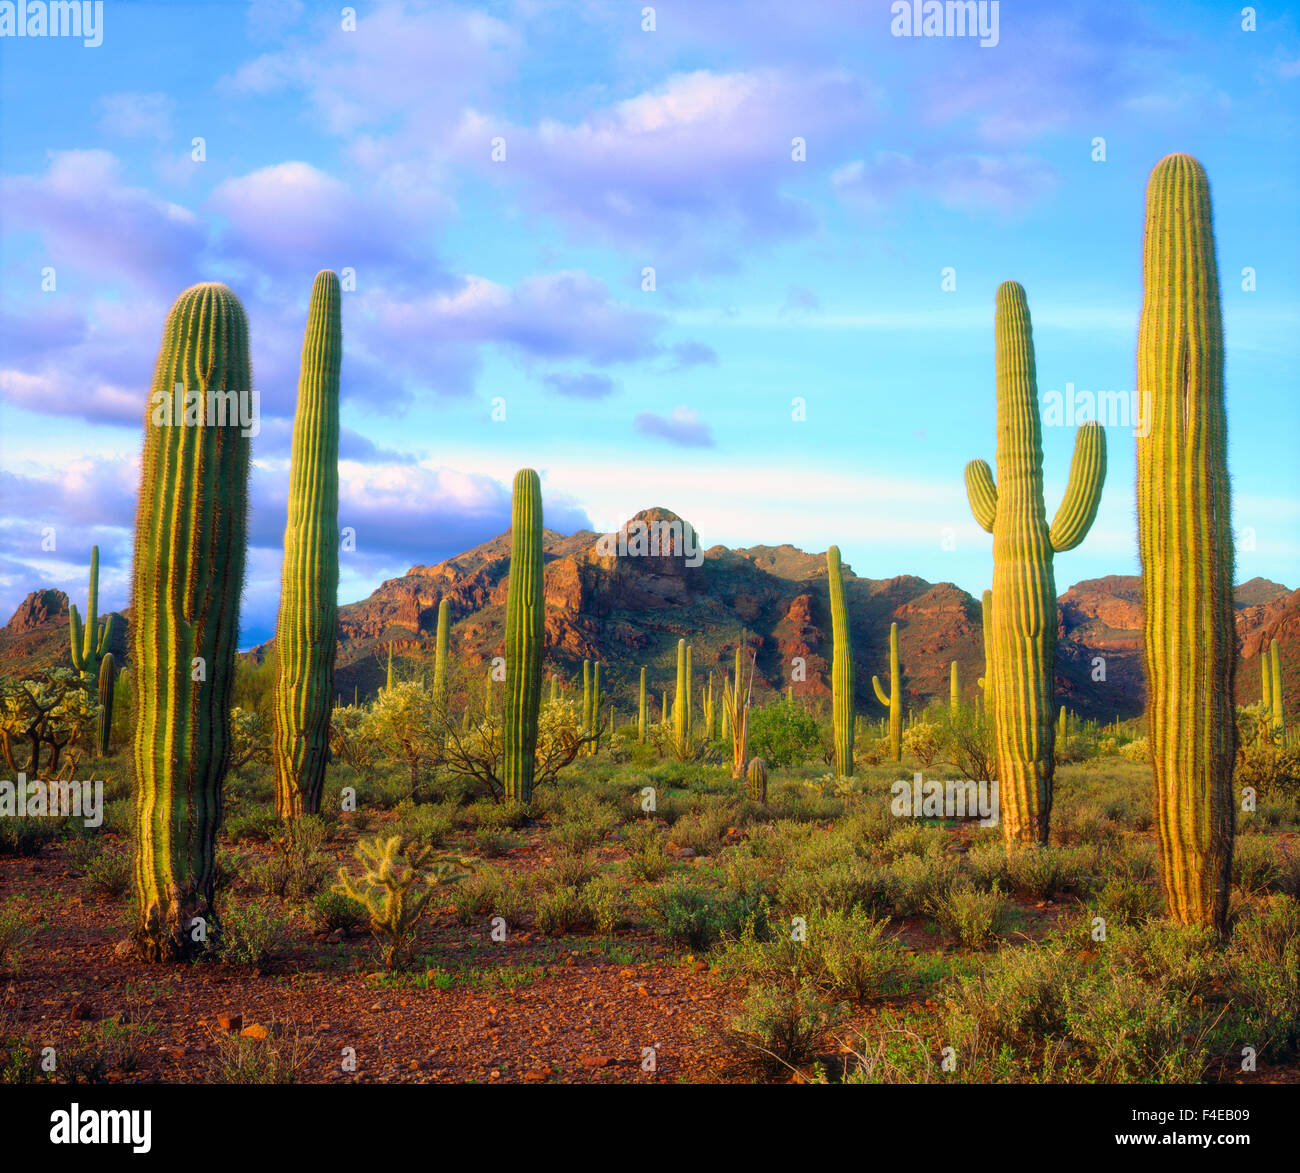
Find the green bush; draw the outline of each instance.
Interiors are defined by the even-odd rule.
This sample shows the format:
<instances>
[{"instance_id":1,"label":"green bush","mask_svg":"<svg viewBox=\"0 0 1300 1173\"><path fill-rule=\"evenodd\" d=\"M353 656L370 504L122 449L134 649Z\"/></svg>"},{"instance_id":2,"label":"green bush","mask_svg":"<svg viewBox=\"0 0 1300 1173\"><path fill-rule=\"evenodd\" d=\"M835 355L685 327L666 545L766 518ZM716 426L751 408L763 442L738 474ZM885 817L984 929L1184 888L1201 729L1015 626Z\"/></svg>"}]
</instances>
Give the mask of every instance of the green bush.
<instances>
[{"instance_id":1,"label":"green bush","mask_svg":"<svg viewBox=\"0 0 1300 1173\"><path fill-rule=\"evenodd\" d=\"M783 701L766 707L752 709L749 718L749 757L762 757L771 767L783 767L795 765L811 760L820 760L822 755L821 727L816 719L799 707Z\"/></svg>"}]
</instances>

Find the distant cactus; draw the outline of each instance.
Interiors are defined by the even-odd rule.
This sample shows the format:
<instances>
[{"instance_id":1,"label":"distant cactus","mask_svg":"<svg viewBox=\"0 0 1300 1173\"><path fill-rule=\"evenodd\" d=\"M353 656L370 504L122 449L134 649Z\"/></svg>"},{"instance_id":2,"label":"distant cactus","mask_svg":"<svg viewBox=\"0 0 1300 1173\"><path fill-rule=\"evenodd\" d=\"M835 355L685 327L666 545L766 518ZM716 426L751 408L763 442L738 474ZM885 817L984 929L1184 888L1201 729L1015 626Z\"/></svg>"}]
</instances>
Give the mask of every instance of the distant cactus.
<instances>
[{"instance_id":1,"label":"distant cactus","mask_svg":"<svg viewBox=\"0 0 1300 1173\"><path fill-rule=\"evenodd\" d=\"M638 743L645 744L647 728L647 669L643 666L640 671L638 717Z\"/></svg>"},{"instance_id":2,"label":"distant cactus","mask_svg":"<svg viewBox=\"0 0 1300 1173\"><path fill-rule=\"evenodd\" d=\"M1137 494L1139 549L1143 584L1147 717L1163 884L1169 916L1178 922L1225 926L1233 858L1235 727L1234 679L1236 647L1233 596L1234 564L1224 391L1224 342L1209 187L1204 170L1193 157L1175 153L1158 162L1148 181L1143 265L1144 295L1138 338L1137 391L1150 425L1137 436Z\"/></svg>"},{"instance_id":3,"label":"distant cactus","mask_svg":"<svg viewBox=\"0 0 1300 1173\"><path fill-rule=\"evenodd\" d=\"M686 688L684 695L685 699L685 726L688 734L693 732L694 727L692 697L693 681L693 646L687 643L685 652L686 676L685 682Z\"/></svg>"},{"instance_id":4,"label":"distant cactus","mask_svg":"<svg viewBox=\"0 0 1300 1173\"><path fill-rule=\"evenodd\" d=\"M1043 498L1041 429L1031 323L1024 288L1009 280L997 289L995 318L997 397L997 482L983 459L968 463L965 476L971 510L980 526L993 534L994 572L993 636L997 661L996 736L1004 839L1013 843L1047 843L1054 771L1055 711L1053 691L1057 636L1053 553L1072 549L1084 539L1097 513L1106 469L1105 431L1093 420L1079 428L1065 496L1049 528Z\"/></svg>"},{"instance_id":5,"label":"distant cactus","mask_svg":"<svg viewBox=\"0 0 1300 1173\"><path fill-rule=\"evenodd\" d=\"M849 777L854 773L854 727L855 717L853 659L839 548L832 544L827 551L828 585L832 626L832 686L833 732L836 776Z\"/></svg>"},{"instance_id":6,"label":"distant cactus","mask_svg":"<svg viewBox=\"0 0 1300 1173\"><path fill-rule=\"evenodd\" d=\"M748 764L746 772L747 792L751 800L761 804L766 804L768 780L768 766L763 758L754 758Z\"/></svg>"},{"instance_id":7,"label":"distant cactus","mask_svg":"<svg viewBox=\"0 0 1300 1173\"><path fill-rule=\"evenodd\" d=\"M98 702L101 707L101 711L97 720L96 737L96 747L100 758L109 756L113 713L114 691L118 673L115 659L112 653L105 653L100 663L98 673Z\"/></svg>"},{"instance_id":8,"label":"distant cactus","mask_svg":"<svg viewBox=\"0 0 1300 1173\"><path fill-rule=\"evenodd\" d=\"M111 644L114 618L111 613L101 625L98 619L99 547L92 545L86 615L84 627L76 605L71 605L69 614L71 653L72 663L84 681L93 684L97 679L101 658L106 655Z\"/></svg>"},{"instance_id":9,"label":"distant cactus","mask_svg":"<svg viewBox=\"0 0 1300 1173\"><path fill-rule=\"evenodd\" d=\"M338 510L339 379L342 349L340 279L327 270L317 274L312 290L301 359L293 437L280 604L276 634L276 678L273 700L274 726L273 751L276 811L283 820L319 812L329 754L329 731L337 644L338 546Z\"/></svg>"},{"instance_id":10,"label":"distant cactus","mask_svg":"<svg viewBox=\"0 0 1300 1173\"><path fill-rule=\"evenodd\" d=\"M239 404L252 400L246 315L237 297L223 284L203 284L182 292L169 312L154 373L145 432L135 532L133 587L132 659L136 687L134 752L136 853L134 869L137 920L133 936L139 953L147 960L176 960L201 948L194 918L214 927L214 856L222 809L222 786L230 758L230 714L238 643L239 613L246 557L250 439L238 419L206 419L196 425L158 421L152 406L180 384L207 404L206 392L233 394Z\"/></svg>"},{"instance_id":11,"label":"distant cactus","mask_svg":"<svg viewBox=\"0 0 1300 1173\"><path fill-rule=\"evenodd\" d=\"M390 690L394 687L395 681L393 659L393 644L391 640L388 643L388 652L386 678L386 683L385 687Z\"/></svg>"},{"instance_id":12,"label":"distant cactus","mask_svg":"<svg viewBox=\"0 0 1300 1173\"><path fill-rule=\"evenodd\" d=\"M593 724L592 709L591 660L583 660L583 689L582 722L583 733L588 735L591 733Z\"/></svg>"},{"instance_id":13,"label":"distant cactus","mask_svg":"<svg viewBox=\"0 0 1300 1173\"><path fill-rule=\"evenodd\" d=\"M674 737L679 744L686 744L689 732L689 710L690 686L688 650L685 639L679 639L677 650L677 687L673 702Z\"/></svg>"},{"instance_id":14,"label":"distant cactus","mask_svg":"<svg viewBox=\"0 0 1300 1173\"><path fill-rule=\"evenodd\" d=\"M533 469L521 469L514 478L510 573L507 594L505 644L507 703L503 733L505 797L509 800L525 804L531 801L535 773L543 657L545 644L545 604L543 584L543 514L540 478Z\"/></svg>"},{"instance_id":15,"label":"distant cactus","mask_svg":"<svg viewBox=\"0 0 1300 1173\"><path fill-rule=\"evenodd\" d=\"M872 682L877 699L889 710L889 734L891 761L901 761L902 751L902 726L901 673L899 657L899 647L898 624L893 622L890 631L890 688L888 694L883 689L878 677L873 675Z\"/></svg>"},{"instance_id":16,"label":"distant cactus","mask_svg":"<svg viewBox=\"0 0 1300 1173\"><path fill-rule=\"evenodd\" d=\"M953 660L950 665L950 698L949 703L950 711L955 714L961 709L961 693L959 669L958 661Z\"/></svg>"},{"instance_id":17,"label":"distant cactus","mask_svg":"<svg viewBox=\"0 0 1300 1173\"><path fill-rule=\"evenodd\" d=\"M993 655L994 648L993 637L993 600L992 591L986 589L982 594L982 634L984 650L984 675L977 681L984 694L984 714L986 722L993 723L996 714L995 689L996 672Z\"/></svg>"}]
</instances>

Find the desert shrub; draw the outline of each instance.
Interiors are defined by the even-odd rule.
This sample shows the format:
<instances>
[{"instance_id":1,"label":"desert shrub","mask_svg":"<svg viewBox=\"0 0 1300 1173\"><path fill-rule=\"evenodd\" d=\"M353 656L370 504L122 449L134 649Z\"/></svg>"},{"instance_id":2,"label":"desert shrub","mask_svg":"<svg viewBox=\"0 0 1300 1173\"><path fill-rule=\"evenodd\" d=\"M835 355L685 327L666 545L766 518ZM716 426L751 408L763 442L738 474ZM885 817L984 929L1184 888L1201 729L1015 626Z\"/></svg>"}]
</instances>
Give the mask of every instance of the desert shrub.
<instances>
[{"instance_id":1,"label":"desert shrub","mask_svg":"<svg viewBox=\"0 0 1300 1173\"><path fill-rule=\"evenodd\" d=\"M1282 747L1271 744L1241 744L1238 750L1234 774L1234 786L1239 792L1242 787L1253 787L1259 796L1292 796L1300 792L1300 746Z\"/></svg>"},{"instance_id":2,"label":"desert shrub","mask_svg":"<svg viewBox=\"0 0 1300 1173\"><path fill-rule=\"evenodd\" d=\"M776 892L777 905L791 915L842 912L857 908L881 914L891 912L898 898L898 880L890 868L855 857L839 860L821 867L789 869L779 875Z\"/></svg>"},{"instance_id":3,"label":"desert shrub","mask_svg":"<svg viewBox=\"0 0 1300 1173\"><path fill-rule=\"evenodd\" d=\"M397 809L399 820L395 827L408 842L431 848L441 847L453 829L455 822L454 812L443 804L425 803L418 804L406 799Z\"/></svg>"},{"instance_id":4,"label":"desert shrub","mask_svg":"<svg viewBox=\"0 0 1300 1173\"><path fill-rule=\"evenodd\" d=\"M653 825L638 823L629 828L625 838L629 859L625 869L628 874L644 881L653 882L663 877L667 872L669 865L665 838L656 831Z\"/></svg>"},{"instance_id":5,"label":"desert shrub","mask_svg":"<svg viewBox=\"0 0 1300 1173\"><path fill-rule=\"evenodd\" d=\"M1235 970L1232 980L1233 1001L1245 1010L1245 1037L1242 1041L1254 1046L1260 1054L1281 1057L1294 1056L1300 1047L1300 907L1292 898L1279 895L1271 897L1249 915L1238 919L1229 949Z\"/></svg>"},{"instance_id":6,"label":"desert shrub","mask_svg":"<svg viewBox=\"0 0 1300 1173\"><path fill-rule=\"evenodd\" d=\"M519 842L516 837L501 829L489 826L479 826L474 830L473 839L475 853L484 858L498 858L509 853Z\"/></svg>"},{"instance_id":7,"label":"desert shrub","mask_svg":"<svg viewBox=\"0 0 1300 1173\"><path fill-rule=\"evenodd\" d=\"M959 868L954 861L937 855L920 855L908 854L899 858L890 868L895 884L895 907L901 913L908 915L926 913L933 915L932 908L936 902L940 902L957 877Z\"/></svg>"},{"instance_id":8,"label":"desert shrub","mask_svg":"<svg viewBox=\"0 0 1300 1173\"><path fill-rule=\"evenodd\" d=\"M1148 739L1144 737L1137 737L1118 748L1120 756L1129 761L1141 764L1150 764L1150 751Z\"/></svg>"},{"instance_id":9,"label":"desert shrub","mask_svg":"<svg viewBox=\"0 0 1300 1173\"><path fill-rule=\"evenodd\" d=\"M800 707L783 702L751 710L749 720L749 757L762 757L770 766L785 767L821 757L821 727L815 718Z\"/></svg>"},{"instance_id":10,"label":"desert shrub","mask_svg":"<svg viewBox=\"0 0 1300 1173\"><path fill-rule=\"evenodd\" d=\"M133 861L130 852L103 843L99 849L85 859L81 866L81 874L88 889L96 894L115 899L125 894L131 886Z\"/></svg>"},{"instance_id":11,"label":"desert shrub","mask_svg":"<svg viewBox=\"0 0 1300 1173\"><path fill-rule=\"evenodd\" d=\"M368 917L366 910L359 902L332 889L319 892L314 897L311 905L310 918L313 925L321 931L332 932L338 930L350 933L367 923Z\"/></svg>"},{"instance_id":12,"label":"desert shrub","mask_svg":"<svg viewBox=\"0 0 1300 1173\"><path fill-rule=\"evenodd\" d=\"M272 1021L266 1038L245 1037L240 1034L220 1035L209 1075L212 1082L249 1085L285 1085L298 1083L316 1051L316 1045L305 1040L295 1031L291 1037L285 1037L282 1029Z\"/></svg>"},{"instance_id":13,"label":"desert shrub","mask_svg":"<svg viewBox=\"0 0 1300 1173\"><path fill-rule=\"evenodd\" d=\"M580 888L593 880L598 873L598 866L594 855L590 853L558 855L552 863L535 871L529 881L530 887L536 892L545 892L558 888L573 887Z\"/></svg>"},{"instance_id":14,"label":"desert shrub","mask_svg":"<svg viewBox=\"0 0 1300 1173\"><path fill-rule=\"evenodd\" d=\"M923 718L902 732L902 748L914 757L924 770L929 770L943 748L939 726Z\"/></svg>"},{"instance_id":15,"label":"desert shrub","mask_svg":"<svg viewBox=\"0 0 1300 1173\"><path fill-rule=\"evenodd\" d=\"M678 848L689 848L702 856L715 854L722 845L723 838L734 824L735 810L729 805L718 804L681 818L673 825L670 839Z\"/></svg>"},{"instance_id":16,"label":"desert shrub","mask_svg":"<svg viewBox=\"0 0 1300 1173\"><path fill-rule=\"evenodd\" d=\"M24 914L23 907L18 901L11 899L0 906L0 965L12 964L14 947L23 941L31 934L31 929Z\"/></svg>"},{"instance_id":17,"label":"desert shrub","mask_svg":"<svg viewBox=\"0 0 1300 1173\"><path fill-rule=\"evenodd\" d=\"M733 1035L739 1044L755 1053L761 1065L772 1071L803 1062L812 1054L820 1035L843 1017L841 1007L825 999L810 978L798 983L760 984L751 988L738 1014L730 1023Z\"/></svg>"},{"instance_id":18,"label":"desert shrub","mask_svg":"<svg viewBox=\"0 0 1300 1173\"><path fill-rule=\"evenodd\" d=\"M58 838L62 821L45 817L24 816L0 818L0 855L32 856L38 854L45 845Z\"/></svg>"},{"instance_id":19,"label":"desert shrub","mask_svg":"<svg viewBox=\"0 0 1300 1173\"><path fill-rule=\"evenodd\" d=\"M459 923L467 926L487 918L502 917L512 928L521 925L527 906L526 898L517 889L507 884L501 873L490 867L485 867L464 878L456 887L453 894L453 906Z\"/></svg>"},{"instance_id":20,"label":"desert shrub","mask_svg":"<svg viewBox=\"0 0 1300 1173\"><path fill-rule=\"evenodd\" d=\"M648 901L648 911L664 935L670 942L699 951L707 950L725 935L739 933L746 923L753 924L763 911L762 896L759 890L728 900L679 877L651 890Z\"/></svg>"},{"instance_id":21,"label":"desert shrub","mask_svg":"<svg viewBox=\"0 0 1300 1173\"><path fill-rule=\"evenodd\" d=\"M272 956L276 946L284 941L291 925L291 918L273 907L256 902L228 901L221 913L217 952L219 958L229 964L256 969L263 967Z\"/></svg>"},{"instance_id":22,"label":"desert shrub","mask_svg":"<svg viewBox=\"0 0 1300 1173\"><path fill-rule=\"evenodd\" d=\"M832 993L859 999L896 988L907 969L906 955L897 944L882 935L890 922L885 918L877 919L862 910L854 910L821 913L809 922L807 930L807 946L812 958L811 967L812 976L822 988Z\"/></svg>"},{"instance_id":23,"label":"desert shrub","mask_svg":"<svg viewBox=\"0 0 1300 1173\"><path fill-rule=\"evenodd\" d=\"M1006 922L1007 904L996 881L989 890L983 890L964 880L950 885L946 889L931 896L926 903L926 908L944 931L961 944L973 948L980 948L994 938Z\"/></svg>"},{"instance_id":24,"label":"desert shrub","mask_svg":"<svg viewBox=\"0 0 1300 1173\"><path fill-rule=\"evenodd\" d=\"M1008 849L1004 844L990 843L974 847L967 855L968 864L975 879L986 886L998 881L1002 887L1026 898L1045 899L1059 892L1077 892L1084 888L1096 861L1095 853L1086 848L1059 848L1023 845Z\"/></svg>"},{"instance_id":25,"label":"desert shrub","mask_svg":"<svg viewBox=\"0 0 1300 1173\"><path fill-rule=\"evenodd\" d=\"M225 837L232 842L270 842L280 835L283 824L273 810L253 809L230 814L224 821L223 829Z\"/></svg>"},{"instance_id":26,"label":"desert shrub","mask_svg":"<svg viewBox=\"0 0 1300 1173\"><path fill-rule=\"evenodd\" d=\"M1276 886L1281 876L1281 870L1277 855L1269 839L1258 835L1237 836L1234 843L1232 870L1232 882L1248 893L1268 890Z\"/></svg>"},{"instance_id":27,"label":"desert shrub","mask_svg":"<svg viewBox=\"0 0 1300 1173\"><path fill-rule=\"evenodd\" d=\"M548 935L561 935L580 930L588 930L595 926L595 913L584 889L576 886L556 886L538 892L534 900L534 910L538 929Z\"/></svg>"},{"instance_id":28,"label":"desert shrub","mask_svg":"<svg viewBox=\"0 0 1300 1173\"><path fill-rule=\"evenodd\" d=\"M311 898L326 881L330 865L322 851L328 832L322 820L316 816L306 815L290 823L281 837L275 841L270 857L253 868L251 875L254 886L265 894L283 900L303 900Z\"/></svg>"}]
</instances>

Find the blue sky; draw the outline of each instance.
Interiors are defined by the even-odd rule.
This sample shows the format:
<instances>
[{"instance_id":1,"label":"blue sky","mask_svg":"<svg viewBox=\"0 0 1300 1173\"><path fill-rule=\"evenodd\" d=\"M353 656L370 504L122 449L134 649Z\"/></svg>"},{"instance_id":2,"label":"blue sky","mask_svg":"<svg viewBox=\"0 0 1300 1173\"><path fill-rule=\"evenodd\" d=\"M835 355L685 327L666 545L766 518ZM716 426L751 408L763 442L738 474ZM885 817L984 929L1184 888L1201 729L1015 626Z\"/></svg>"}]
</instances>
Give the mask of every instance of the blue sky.
<instances>
[{"instance_id":1,"label":"blue sky","mask_svg":"<svg viewBox=\"0 0 1300 1173\"><path fill-rule=\"evenodd\" d=\"M1195 153L1211 175L1226 324L1231 466L1240 573L1300 585L1300 336L1299 13L1295 5L1261 5L1255 31L1241 29L1241 4L1000 3L998 39L893 37L889 2L660 3L646 32L640 3L363 4L346 30L337 3L106 3L98 48L63 38L0 39L0 610L5 616L35 586L58 585L82 601L90 544L102 546L101 606L126 606L142 417L162 323L173 297L196 280L226 280L247 306L264 429L255 442L244 645L273 631L298 355L312 277L320 268L354 269L357 289L344 297L342 523L357 529L357 552L343 555L340 601L353 601L414 564L435 562L508 527L510 478L521 465L541 470L548 525L612 529L638 509L661 504L691 519L705 543L838 545L857 574L950 580L976 594L992 580L990 540L970 519L961 474L967 460L994 457L993 294L1004 278L1024 283L1034 319L1040 389L1133 390L1145 176L1171 150ZM1094 532L1055 564L1058 588L1105 573L1136 573L1133 430L1109 426L1110 472ZM1063 493L1074 429L1044 430L1048 516Z\"/></svg>"}]
</instances>

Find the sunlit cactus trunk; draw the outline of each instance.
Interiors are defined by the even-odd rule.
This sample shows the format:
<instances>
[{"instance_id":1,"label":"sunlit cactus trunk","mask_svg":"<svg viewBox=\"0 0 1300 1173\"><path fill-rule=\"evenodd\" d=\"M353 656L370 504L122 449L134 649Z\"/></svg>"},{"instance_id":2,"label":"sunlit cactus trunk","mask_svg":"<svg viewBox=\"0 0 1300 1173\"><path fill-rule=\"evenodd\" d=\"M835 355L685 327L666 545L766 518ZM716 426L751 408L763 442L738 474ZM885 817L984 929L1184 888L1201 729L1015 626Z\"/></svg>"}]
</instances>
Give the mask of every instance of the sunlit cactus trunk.
<instances>
[{"instance_id":1,"label":"sunlit cactus trunk","mask_svg":"<svg viewBox=\"0 0 1300 1173\"><path fill-rule=\"evenodd\" d=\"M643 666L640 671L638 719L638 742L644 744L646 739L647 721L647 669Z\"/></svg>"},{"instance_id":2,"label":"sunlit cactus trunk","mask_svg":"<svg viewBox=\"0 0 1300 1173\"><path fill-rule=\"evenodd\" d=\"M440 707L445 706L448 694L449 643L449 602L445 597L440 600L437 615L434 668L432 689L434 699ZM553 673L551 681L551 699L555 700L556 679Z\"/></svg>"},{"instance_id":3,"label":"sunlit cactus trunk","mask_svg":"<svg viewBox=\"0 0 1300 1173\"><path fill-rule=\"evenodd\" d=\"M689 704L690 682L688 666L688 651L685 639L679 639L677 650L677 686L672 706L675 739L679 746L686 743L689 726Z\"/></svg>"},{"instance_id":4,"label":"sunlit cactus trunk","mask_svg":"<svg viewBox=\"0 0 1300 1173\"><path fill-rule=\"evenodd\" d=\"M828 580L832 628L832 684L833 732L836 776L849 778L854 772L854 675L851 642L842 575L840 553L837 546L831 545L827 553Z\"/></svg>"},{"instance_id":5,"label":"sunlit cactus trunk","mask_svg":"<svg viewBox=\"0 0 1300 1173\"><path fill-rule=\"evenodd\" d=\"M985 666L983 675L977 682L984 693L984 719L991 727L995 726L996 703L995 698L996 691L994 686L996 677L994 664L993 623L993 598L991 590L984 590L981 601L982 633Z\"/></svg>"},{"instance_id":6,"label":"sunlit cactus trunk","mask_svg":"<svg viewBox=\"0 0 1300 1173\"><path fill-rule=\"evenodd\" d=\"M961 702L961 694L960 675L958 662L954 660L950 665L950 693L949 704L950 710L954 715L960 710Z\"/></svg>"},{"instance_id":7,"label":"sunlit cactus trunk","mask_svg":"<svg viewBox=\"0 0 1300 1173\"><path fill-rule=\"evenodd\" d=\"M891 624L890 635L890 688L888 693L885 692L877 676L873 676L872 683L877 698L888 710L888 730L891 759L896 762L901 761L902 747L901 665L900 667L898 626L896 622Z\"/></svg>"},{"instance_id":8,"label":"sunlit cactus trunk","mask_svg":"<svg viewBox=\"0 0 1300 1173\"><path fill-rule=\"evenodd\" d=\"M314 280L302 351L292 451L280 605L276 635L277 675L273 700L275 793L277 815L286 820L319 812L329 754L330 708L334 693L339 565L338 497L339 387L342 349L340 281L335 273L323 270Z\"/></svg>"},{"instance_id":9,"label":"sunlit cactus trunk","mask_svg":"<svg viewBox=\"0 0 1300 1173\"><path fill-rule=\"evenodd\" d=\"M540 479L535 470L520 470L514 479L510 575L507 596L505 648L508 704L504 725L504 786L507 799L523 803L531 801L535 771L543 657L545 641L545 618L543 576L543 524Z\"/></svg>"},{"instance_id":10,"label":"sunlit cactus trunk","mask_svg":"<svg viewBox=\"0 0 1300 1173\"><path fill-rule=\"evenodd\" d=\"M237 650L240 600L244 577L250 440L237 419L159 423L152 403L146 417L141 488L136 516L133 585L132 661L136 687L134 752L136 839L134 870L137 916L133 937L139 952L147 960L178 960L203 948L204 927L213 930L213 859L222 810L222 785L229 761L229 716ZM170 396L176 384L204 396L209 388L235 393L241 401L252 394L246 316L238 298L222 284L204 284L183 292L169 312L154 375L151 397Z\"/></svg>"},{"instance_id":11,"label":"sunlit cactus trunk","mask_svg":"<svg viewBox=\"0 0 1300 1173\"><path fill-rule=\"evenodd\" d=\"M1271 694L1271 710L1272 730L1275 740L1282 745L1286 745L1286 722L1283 683L1281 668L1280 651L1277 640L1273 639L1270 644L1269 657L1271 670L1270 674L1272 683Z\"/></svg>"},{"instance_id":12,"label":"sunlit cactus trunk","mask_svg":"<svg viewBox=\"0 0 1300 1173\"><path fill-rule=\"evenodd\" d=\"M591 660L584 660L583 669L583 693L582 726L583 732L588 735L591 733L593 724L591 674Z\"/></svg>"},{"instance_id":13,"label":"sunlit cactus trunk","mask_svg":"<svg viewBox=\"0 0 1300 1173\"><path fill-rule=\"evenodd\" d=\"M1235 818L1232 785L1235 748L1234 672L1236 652L1233 595L1234 558L1227 459L1223 334L1209 186L1203 167L1191 156L1174 154L1159 162L1148 179L1144 247L1144 298L1139 330L1137 376L1141 418L1151 422L1137 437L1138 532L1143 585L1147 713L1164 892L1171 919L1223 928L1228 906Z\"/></svg>"},{"instance_id":14,"label":"sunlit cactus trunk","mask_svg":"<svg viewBox=\"0 0 1300 1173\"><path fill-rule=\"evenodd\" d=\"M999 763L1000 820L1007 843L1047 843L1054 771L1055 723L1054 682L1057 630L1053 553L1079 545L1095 518L1105 474L1105 434L1094 420L1079 428L1066 494L1049 528L1043 498L1041 431L1031 322L1024 288L1010 280L999 286L996 299L997 481L984 460L971 461L966 470L967 493L975 520L994 537L993 627L996 749Z\"/></svg>"},{"instance_id":15,"label":"sunlit cactus trunk","mask_svg":"<svg viewBox=\"0 0 1300 1173\"><path fill-rule=\"evenodd\" d=\"M84 624L75 604L70 607L69 615L71 656L74 667L88 684L94 684L97 679L101 660L108 652L112 637L114 616L110 614L101 625L98 619L99 547L92 545L88 586L87 611Z\"/></svg>"}]
</instances>

